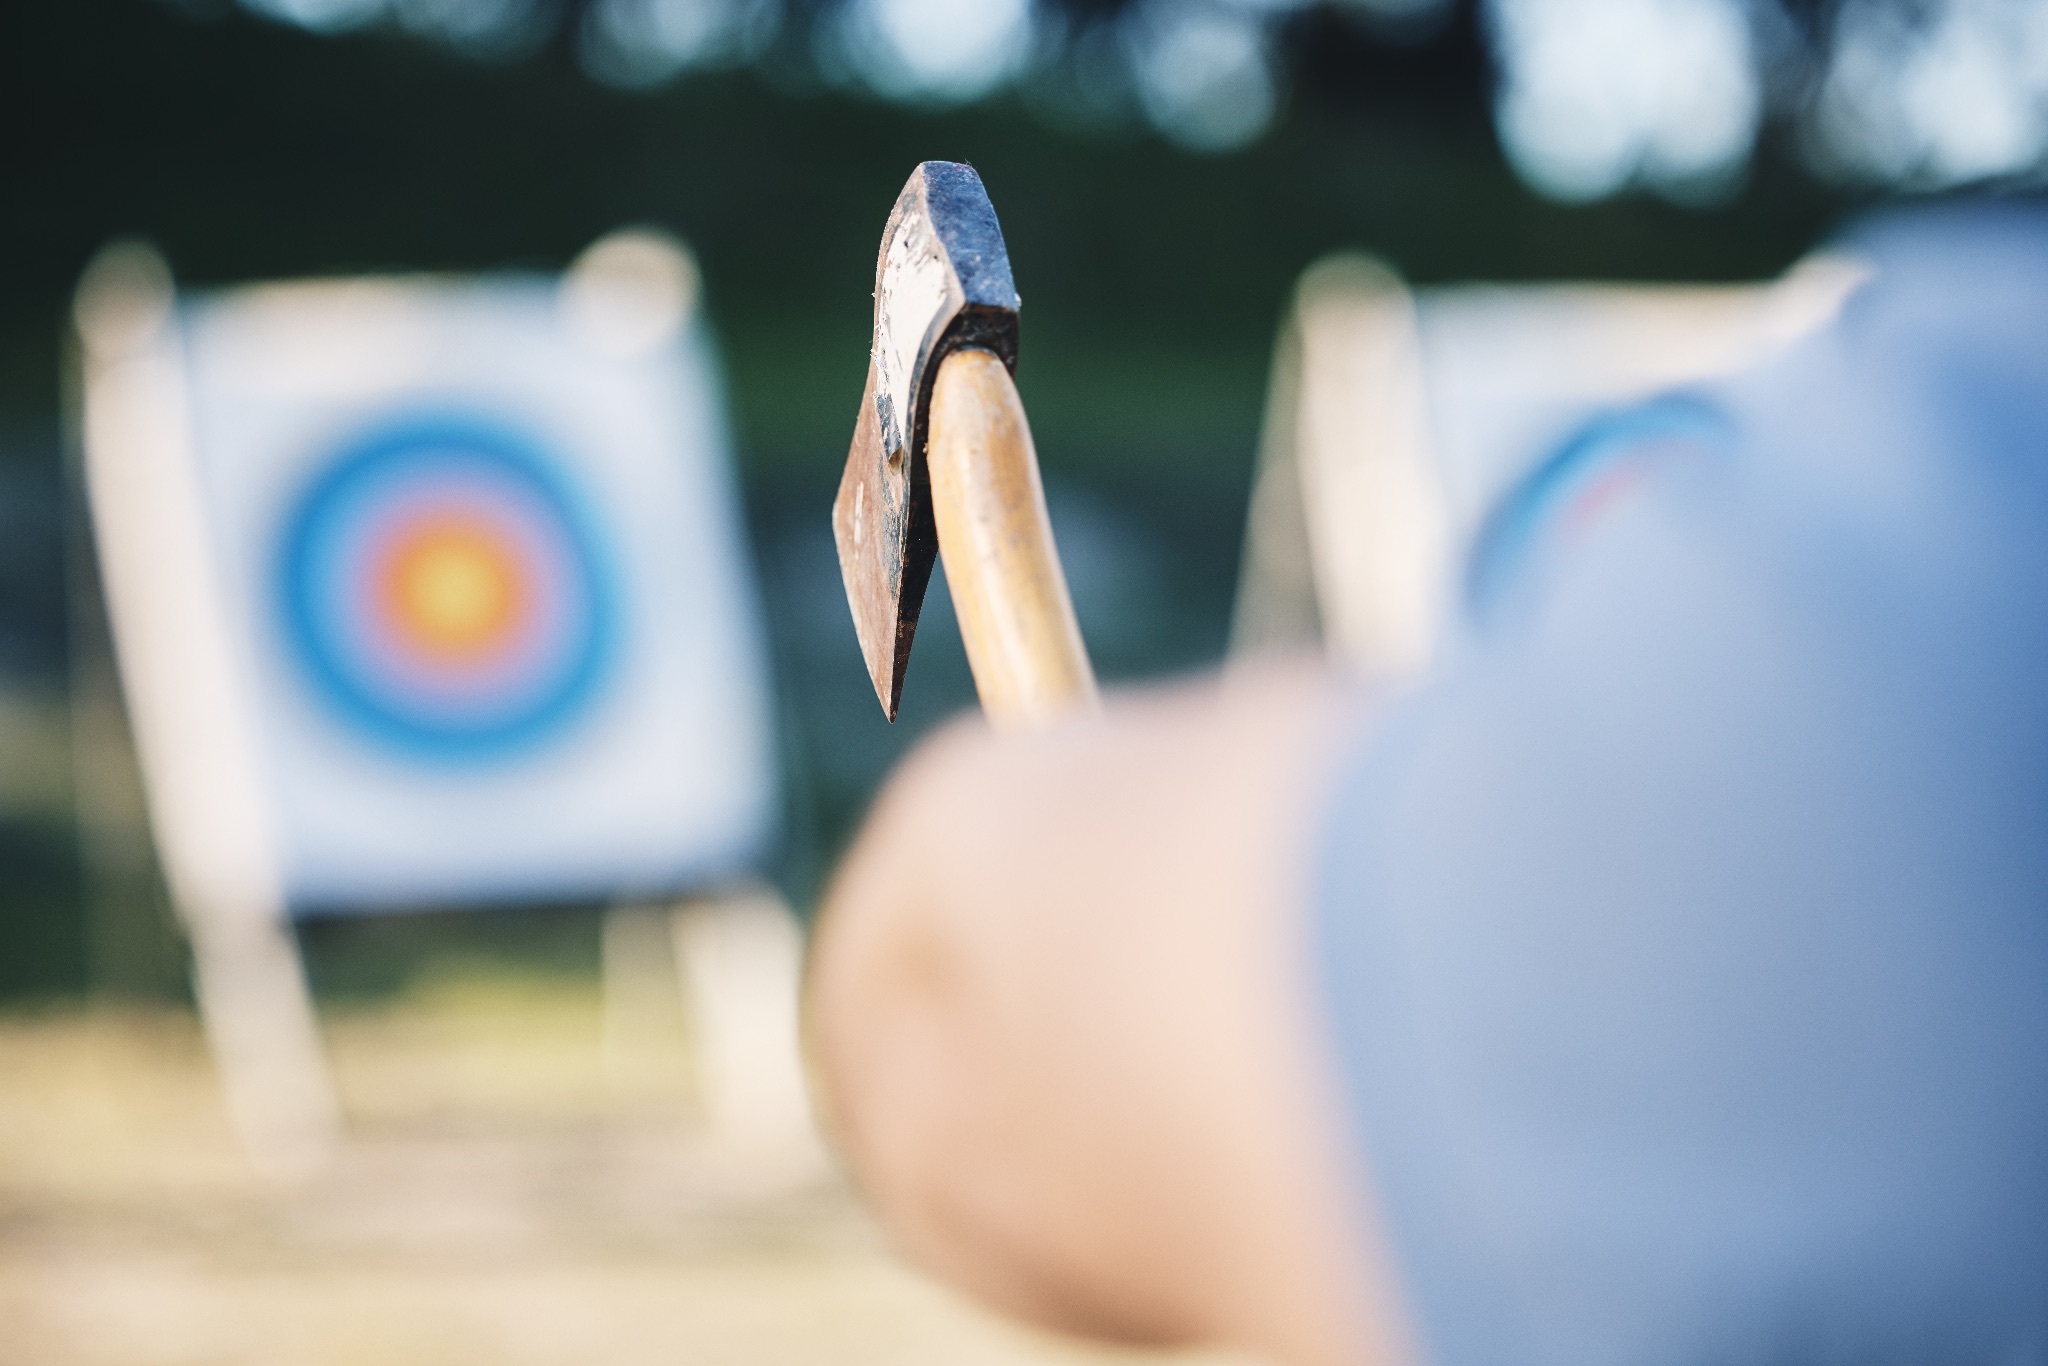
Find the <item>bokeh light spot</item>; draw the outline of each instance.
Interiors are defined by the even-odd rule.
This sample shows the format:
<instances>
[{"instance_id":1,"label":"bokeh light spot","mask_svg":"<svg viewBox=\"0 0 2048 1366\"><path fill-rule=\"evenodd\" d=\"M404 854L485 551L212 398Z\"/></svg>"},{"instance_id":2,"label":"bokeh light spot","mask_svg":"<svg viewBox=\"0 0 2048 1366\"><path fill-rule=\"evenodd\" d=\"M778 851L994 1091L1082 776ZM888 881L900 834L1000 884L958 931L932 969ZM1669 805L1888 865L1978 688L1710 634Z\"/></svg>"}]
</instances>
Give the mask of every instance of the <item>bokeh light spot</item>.
<instances>
[{"instance_id":1,"label":"bokeh light spot","mask_svg":"<svg viewBox=\"0 0 2048 1366\"><path fill-rule=\"evenodd\" d=\"M838 18L839 41L861 82L891 98L939 104L968 103L991 94L1014 76L1031 53L1033 32L1031 0L847 0Z\"/></svg>"},{"instance_id":2,"label":"bokeh light spot","mask_svg":"<svg viewBox=\"0 0 2048 1366\"><path fill-rule=\"evenodd\" d=\"M1504 148L1520 175L1540 192L1560 200L1583 203L1638 185L1682 201L1706 200L1740 182L1762 114L1762 93L1755 69L1749 20L1738 0L1493 0L1488 15L1503 71L1496 112Z\"/></svg>"}]
</instances>

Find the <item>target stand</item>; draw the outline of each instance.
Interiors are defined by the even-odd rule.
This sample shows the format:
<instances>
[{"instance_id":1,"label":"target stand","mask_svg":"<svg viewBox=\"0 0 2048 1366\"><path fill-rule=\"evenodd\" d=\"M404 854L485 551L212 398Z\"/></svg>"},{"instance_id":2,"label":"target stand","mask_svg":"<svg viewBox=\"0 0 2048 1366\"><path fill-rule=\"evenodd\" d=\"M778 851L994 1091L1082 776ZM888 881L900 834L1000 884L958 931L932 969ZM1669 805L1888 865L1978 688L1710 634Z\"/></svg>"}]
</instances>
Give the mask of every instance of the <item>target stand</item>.
<instances>
[{"instance_id":1,"label":"target stand","mask_svg":"<svg viewBox=\"0 0 2048 1366\"><path fill-rule=\"evenodd\" d=\"M102 581L159 857L193 950L197 991L239 1133L261 1166L285 1177L312 1171L334 1150L341 1124L290 922L297 917L574 901L645 907L686 900L672 936L700 1016L729 1008L730 985L773 957L788 1028L698 1021L699 1040L776 1038L776 1096L795 1078L796 931L758 933L758 873L780 807L765 649L707 338L695 319L696 269L679 243L640 231L600 240L566 275L288 282L179 297L161 259L139 244L111 247L87 270L76 306L84 465Z\"/></svg>"},{"instance_id":2,"label":"target stand","mask_svg":"<svg viewBox=\"0 0 2048 1366\"><path fill-rule=\"evenodd\" d=\"M1341 252L1311 265L1300 278L1275 346L1229 649L1236 661L1308 652L1383 686L1405 685L1427 669L1465 556L1490 513L1589 420L1668 390L1731 374L1823 326L1865 272L1853 261L1816 255L1776 281L1747 285L1471 284L1412 291L1384 261Z\"/></svg>"}]
</instances>

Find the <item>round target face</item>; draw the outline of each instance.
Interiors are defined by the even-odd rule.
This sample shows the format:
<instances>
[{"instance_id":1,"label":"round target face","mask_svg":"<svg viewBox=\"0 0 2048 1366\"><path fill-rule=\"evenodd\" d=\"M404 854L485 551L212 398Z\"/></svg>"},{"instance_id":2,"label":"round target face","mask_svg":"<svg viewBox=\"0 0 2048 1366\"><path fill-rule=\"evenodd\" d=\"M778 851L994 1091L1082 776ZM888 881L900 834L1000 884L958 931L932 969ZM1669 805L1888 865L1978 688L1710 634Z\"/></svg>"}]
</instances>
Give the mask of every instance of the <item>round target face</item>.
<instances>
[{"instance_id":1,"label":"round target face","mask_svg":"<svg viewBox=\"0 0 2048 1366\"><path fill-rule=\"evenodd\" d=\"M575 719L605 680L614 644L612 591L592 526L553 463L516 435L489 422L440 417L393 424L341 450L314 478L287 519L280 562L282 612L291 645L322 696L351 722L389 744L423 757L491 758L541 743Z\"/></svg>"}]
</instances>

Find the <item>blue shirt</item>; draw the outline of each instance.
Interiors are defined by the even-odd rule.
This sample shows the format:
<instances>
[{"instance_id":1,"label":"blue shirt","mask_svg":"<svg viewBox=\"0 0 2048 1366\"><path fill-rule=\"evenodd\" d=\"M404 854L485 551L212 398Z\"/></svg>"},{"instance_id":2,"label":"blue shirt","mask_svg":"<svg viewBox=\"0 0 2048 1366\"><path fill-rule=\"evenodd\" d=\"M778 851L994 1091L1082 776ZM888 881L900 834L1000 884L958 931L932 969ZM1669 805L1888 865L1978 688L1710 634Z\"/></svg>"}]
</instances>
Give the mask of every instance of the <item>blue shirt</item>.
<instances>
[{"instance_id":1,"label":"blue shirt","mask_svg":"<svg viewBox=\"0 0 2048 1366\"><path fill-rule=\"evenodd\" d=\"M1872 224L1849 242L1875 269L1830 329L1741 379L1601 420L1508 501L1473 548L1459 624L1436 677L1363 740L1327 817L1318 928L1326 1007L1369 1176L1433 1366L2048 1361L2048 210L2032 203L1934 208Z\"/></svg>"}]
</instances>

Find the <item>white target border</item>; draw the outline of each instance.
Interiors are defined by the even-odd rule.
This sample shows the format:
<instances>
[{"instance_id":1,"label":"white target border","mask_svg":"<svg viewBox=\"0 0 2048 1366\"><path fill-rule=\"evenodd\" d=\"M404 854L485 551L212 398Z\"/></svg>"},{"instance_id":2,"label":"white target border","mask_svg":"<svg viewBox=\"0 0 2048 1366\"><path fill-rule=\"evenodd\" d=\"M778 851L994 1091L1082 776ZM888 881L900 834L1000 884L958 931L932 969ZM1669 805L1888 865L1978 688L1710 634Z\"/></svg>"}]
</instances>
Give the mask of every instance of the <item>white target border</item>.
<instances>
[{"instance_id":1,"label":"white target border","mask_svg":"<svg viewBox=\"0 0 2048 1366\"><path fill-rule=\"evenodd\" d=\"M594 342L553 276L332 280L255 286L185 297L178 309L195 457L235 640L252 685L265 785L273 799L289 902L301 914L411 906L660 894L745 873L772 841L779 796L766 651L709 340L694 320L634 351ZM563 462L607 532L618 586L618 652L607 687L559 743L535 746L487 766L435 764L366 742L309 687L271 598L277 532L299 494L351 432L407 411L482 414Z\"/></svg>"}]
</instances>

